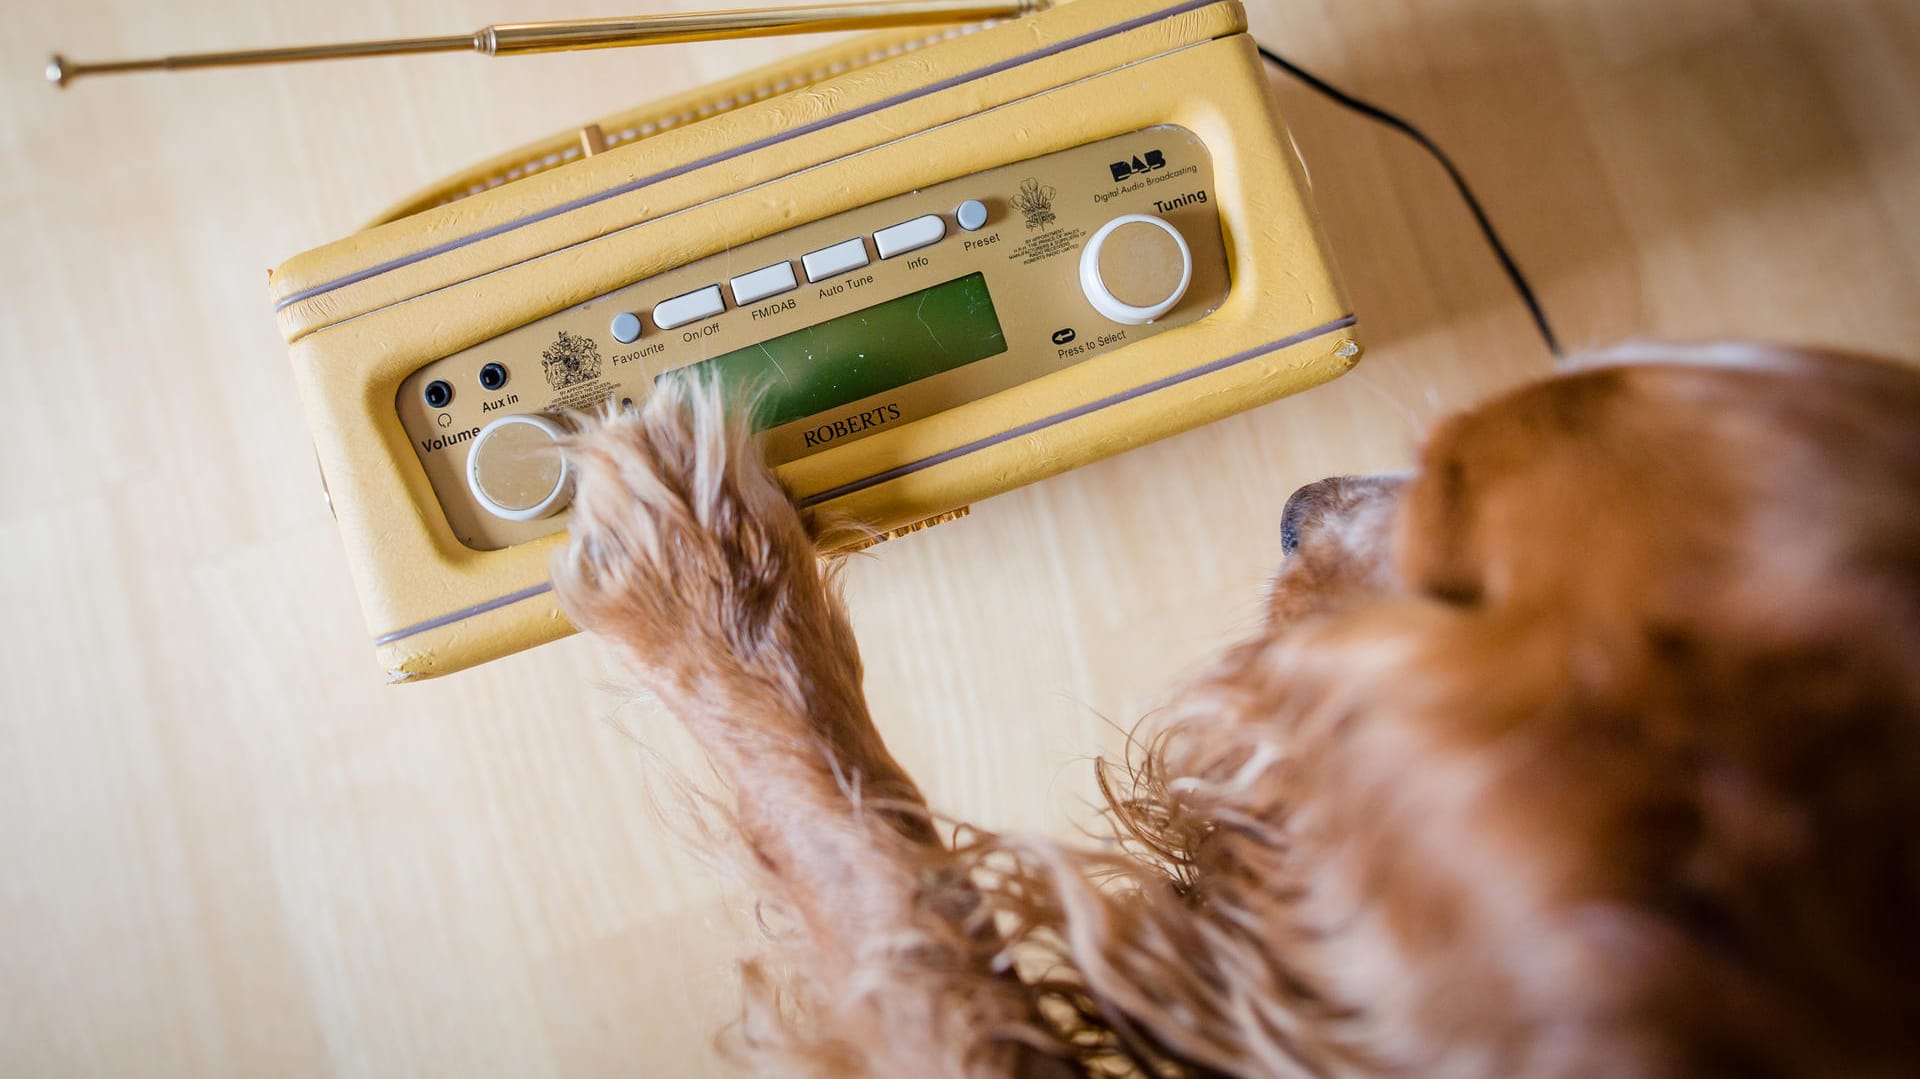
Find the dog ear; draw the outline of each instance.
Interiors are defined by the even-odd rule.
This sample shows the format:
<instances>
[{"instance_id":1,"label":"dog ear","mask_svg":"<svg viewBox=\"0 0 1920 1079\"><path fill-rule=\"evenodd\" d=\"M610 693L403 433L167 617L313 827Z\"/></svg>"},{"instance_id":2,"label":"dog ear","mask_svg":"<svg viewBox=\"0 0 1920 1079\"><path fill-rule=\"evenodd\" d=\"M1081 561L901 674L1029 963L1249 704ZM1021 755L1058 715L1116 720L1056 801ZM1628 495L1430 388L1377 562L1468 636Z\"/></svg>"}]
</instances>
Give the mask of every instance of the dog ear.
<instances>
[{"instance_id":1,"label":"dog ear","mask_svg":"<svg viewBox=\"0 0 1920 1079\"><path fill-rule=\"evenodd\" d=\"M1639 416L1627 403L1634 392L1620 371L1606 368L1526 387L1440 424L1426 441L1417 478L1407 490L1395 540L1399 571L1410 590L1455 605L1564 601L1557 593L1634 569L1640 557L1631 549L1650 534L1644 514L1665 512L1645 504L1656 492L1650 476L1677 483L1686 479L1644 448L1661 443L1669 417L1657 410ZM1684 503L1696 496L1676 495Z\"/></svg>"}]
</instances>

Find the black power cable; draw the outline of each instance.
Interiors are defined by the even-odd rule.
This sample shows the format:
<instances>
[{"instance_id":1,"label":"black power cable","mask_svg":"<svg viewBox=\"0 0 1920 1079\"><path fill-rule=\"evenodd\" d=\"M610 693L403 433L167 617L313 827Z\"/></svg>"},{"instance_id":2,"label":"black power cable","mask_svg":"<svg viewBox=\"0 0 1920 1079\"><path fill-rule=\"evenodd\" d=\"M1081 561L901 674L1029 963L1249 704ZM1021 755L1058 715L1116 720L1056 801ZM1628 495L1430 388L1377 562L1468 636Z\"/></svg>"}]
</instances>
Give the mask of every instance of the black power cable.
<instances>
[{"instance_id":1,"label":"black power cable","mask_svg":"<svg viewBox=\"0 0 1920 1079\"><path fill-rule=\"evenodd\" d=\"M1256 45L1262 59L1337 103L1404 134L1424 149L1442 166L1475 219L1482 233L1529 313L1549 351L1556 359L1562 356L1561 347L1533 287L1501 238L1484 208L1459 169L1429 136L1405 119L1378 106L1347 93L1265 47Z\"/></svg>"}]
</instances>

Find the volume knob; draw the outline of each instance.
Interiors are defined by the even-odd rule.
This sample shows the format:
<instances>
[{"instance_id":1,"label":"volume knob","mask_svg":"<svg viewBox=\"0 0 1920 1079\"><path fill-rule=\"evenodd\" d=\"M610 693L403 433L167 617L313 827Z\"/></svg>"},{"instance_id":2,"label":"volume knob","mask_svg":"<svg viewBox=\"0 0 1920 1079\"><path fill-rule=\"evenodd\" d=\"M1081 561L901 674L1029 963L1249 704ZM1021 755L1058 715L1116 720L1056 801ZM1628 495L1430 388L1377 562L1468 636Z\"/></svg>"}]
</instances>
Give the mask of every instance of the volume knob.
<instances>
[{"instance_id":1,"label":"volume knob","mask_svg":"<svg viewBox=\"0 0 1920 1079\"><path fill-rule=\"evenodd\" d=\"M571 497L570 469L558 446L568 433L558 421L541 414L507 415L490 422L475 436L468 455L467 480L477 502L490 513L505 520L528 521L546 517L562 509Z\"/></svg>"},{"instance_id":2,"label":"volume knob","mask_svg":"<svg viewBox=\"0 0 1920 1079\"><path fill-rule=\"evenodd\" d=\"M1084 248L1079 267L1080 281L1084 294L1097 312L1115 322L1130 325L1146 324L1169 312L1179 301L1192 281L1192 257L1188 245L1177 229L1159 216L1129 213L1112 219L1095 232Z\"/></svg>"}]
</instances>

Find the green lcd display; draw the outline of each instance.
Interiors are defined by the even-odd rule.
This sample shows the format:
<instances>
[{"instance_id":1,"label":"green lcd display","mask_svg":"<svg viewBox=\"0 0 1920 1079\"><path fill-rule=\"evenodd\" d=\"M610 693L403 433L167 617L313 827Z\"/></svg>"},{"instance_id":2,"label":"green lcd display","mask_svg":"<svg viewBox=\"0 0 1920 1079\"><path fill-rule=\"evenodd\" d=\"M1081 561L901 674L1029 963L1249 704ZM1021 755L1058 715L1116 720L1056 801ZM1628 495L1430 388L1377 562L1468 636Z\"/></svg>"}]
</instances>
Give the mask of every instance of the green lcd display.
<instances>
[{"instance_id":1,"label":"green lcd display","mask_svg":"<svg viewBox=\"0 0 1920 1079\"><path fill-rule=\"evenodd\" d=\"M679 369L667 375L701 374L717 377L729 393L760 394L756 423L763 430L830 410L1007 351L1007 346L982 273L974 273Z\"/></svg>"}]
</instances>

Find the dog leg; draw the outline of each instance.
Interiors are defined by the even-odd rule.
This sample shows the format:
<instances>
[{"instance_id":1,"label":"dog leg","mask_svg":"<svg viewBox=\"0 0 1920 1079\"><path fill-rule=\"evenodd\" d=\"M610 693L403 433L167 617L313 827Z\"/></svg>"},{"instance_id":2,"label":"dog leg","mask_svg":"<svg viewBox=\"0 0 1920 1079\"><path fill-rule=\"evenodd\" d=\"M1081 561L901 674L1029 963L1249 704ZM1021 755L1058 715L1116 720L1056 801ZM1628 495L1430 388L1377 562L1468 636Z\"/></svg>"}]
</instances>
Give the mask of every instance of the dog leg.
<instances>
[{"instance_id":1,"label":"dog leg","mask_svg":"<svg viewBox=\"0 0 1920 1079\"><path fill-rule=\"evenodd\" d=\"M1017 981L989 973L994 944L978 926L967 927L970 891L929 820L921 793L886 749L866 710L858 652L844 608L819 566L812 537L740 421L726 413L714 389L666 380L640 412L617 416L580 438L570 451L577 473L570 546L555 571L558 593L577 626L615 642L711 757L733 795L736 822L764 888L799 920L808 949L797 964L815 1013L807 1019L839 1042L830 1061L814 1048L814 1063L835 1071L856 1066L897 1073L1020 1071L1024 1048L1005 1031L1030 1026L1033 1006Z\"/></svg>"}]
</instances>

